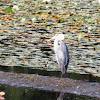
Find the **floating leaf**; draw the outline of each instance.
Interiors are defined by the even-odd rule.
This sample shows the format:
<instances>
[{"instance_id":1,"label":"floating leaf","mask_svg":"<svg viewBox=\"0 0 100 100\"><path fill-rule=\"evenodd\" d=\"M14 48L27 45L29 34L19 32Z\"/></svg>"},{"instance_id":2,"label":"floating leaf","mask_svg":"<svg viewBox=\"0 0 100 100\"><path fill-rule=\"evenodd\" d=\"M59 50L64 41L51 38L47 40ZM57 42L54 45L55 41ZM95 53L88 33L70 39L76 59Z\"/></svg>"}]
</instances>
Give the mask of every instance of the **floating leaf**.
<instances>
[{"instance_id":1,"label":"floating leaf","mask_svg":"<svg viewBox=\"0 0 100 100\"><path fill-rule=\"evenodd\" d=\"M13 8L15 10L19 10L19 7L16 5L14 5Z\"/></svg>"},{"instance_id":2,"label":"floating leaf","mask_svg":"<svg viewBox=\"0 0 100 100\"><path fill-rule=\"evenodd\" d=\"M47 18L48 16L49 15L45 15L37 14L38 17Z\"/></svg>"},{"instance_id":3,"label":"floating leaf","mask_svg":"<svg viewBox=\"0 0 100 100\"><path fill-rule=\"evenodd\" d=\"M21 23L25 23L25 20L27 19L23 18L21 19Z\"/></svg>"},{"instance_id":4,"label":"floating leaf","mask_svg":"<svg viewBox=\"0 0 100 100\"><path fill-rule=\"evenodd\" d=\"M9 20L13 20L14 19L10 17L6 18Z\"/></svg>"},{"instance_id":5,"label":"floating leaf","mask_svg":"<svg viewBox=\"0 0 100 100\"><path fill-rule=\"evenodd\" d=\"M36 20L36 18L32 18L32 22L35 22Z\"/></svg>"},{"instance_id":6,"label":"floating leaf","mask_svg":"<svg viewBox=\"0 0 100 100\"><path fill-rule=\"evenodd\" d=\"M81 33L79 33L78 39L80 42L81 38Z\"/></svg>"},{"instance_id":7,"label":"floating leaf","mask_svg":"<svg viewBox=\"0 0 100 100\"><path fill-rule=\"evenodd\" d=\"M14 13L12 8L10 7L9 7L5 9L5 13Z\"/></svg>"},{"instance_id":8,"label":"floating leaf","mask_svg":"<svg viewBox=\"0 0 100 100\"><path fill-rule=\"evenodd\" d=\"M90 39L89 35L86 35L83 37L87 38L88 41L90 41Z\"/></svg>"}]
</instances>

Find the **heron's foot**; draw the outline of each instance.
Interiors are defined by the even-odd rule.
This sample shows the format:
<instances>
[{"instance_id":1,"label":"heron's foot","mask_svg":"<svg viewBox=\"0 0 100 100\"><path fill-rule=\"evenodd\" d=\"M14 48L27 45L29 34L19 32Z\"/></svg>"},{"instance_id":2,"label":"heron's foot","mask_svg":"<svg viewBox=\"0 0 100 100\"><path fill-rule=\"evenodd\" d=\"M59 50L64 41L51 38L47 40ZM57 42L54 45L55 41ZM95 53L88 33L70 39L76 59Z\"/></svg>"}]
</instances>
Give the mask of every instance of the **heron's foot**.
<instances>
[{"instance_id":1,"label":"heron's foot","mask_svg":"<svg viewBox=\"0 0 100 100\"><path fill-rule=\"evenodd\" d=\"M61 78L58 79L57 82L61 82L63 77L63 73L61 73Z\"/></svg>"},{"instance_id":2,"label":"heron's foot","mask_svg":"<svg viewBox=\"0 0 100 100\"><path fill-rule=\"evenodd\" d=\"M63 81L62 80L62 78L60 78L56 81L59 82Z\"/></svg>"}]
</instances>

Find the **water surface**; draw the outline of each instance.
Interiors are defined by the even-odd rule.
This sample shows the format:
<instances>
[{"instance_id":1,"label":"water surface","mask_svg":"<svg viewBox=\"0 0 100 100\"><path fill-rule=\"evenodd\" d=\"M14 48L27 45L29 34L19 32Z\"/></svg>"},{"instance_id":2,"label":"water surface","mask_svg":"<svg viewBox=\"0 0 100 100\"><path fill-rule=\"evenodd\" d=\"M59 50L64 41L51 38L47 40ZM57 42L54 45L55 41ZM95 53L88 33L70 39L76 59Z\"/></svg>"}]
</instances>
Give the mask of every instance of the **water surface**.
<instances>
[{"instance_id":1,"label":"water surface","mask_svg":"<svg viewBox=\"0 0 100 100\"><path fill-rule=\"evenodd\" d=\"M88 96L77 95L68 93L63 93L48 91L40 90L32 88L22 87L16 87L5 85L0 84L0 91L4 91L6 93L4 97L5 99L6 100L34 100L32 99L37 100L43 100L41 99L46 100L100 100L97 98L93 98L92 96L92 98Z\"/></svg>"},{"instance_id":2,"label":"water surface","mask_svg":"<svg viewBox=\"0 0 100 100\"><path fill-rule=\"evenodd\" d=\"M33 69L30 67L31 68L27 67L15 66L14 67L10 66L0 66L0 71L11 72L16 73L31 74L43 75L44 76L59 77L60 79L61 75L61 72L59 71L49 71L38 69ZM77 80L81 80L89 82L100 82L100 78L92 76L91 74L84 74L70 73L65 73L63 76L63 78L69 78Z\"/></svg>"}]
</instances>

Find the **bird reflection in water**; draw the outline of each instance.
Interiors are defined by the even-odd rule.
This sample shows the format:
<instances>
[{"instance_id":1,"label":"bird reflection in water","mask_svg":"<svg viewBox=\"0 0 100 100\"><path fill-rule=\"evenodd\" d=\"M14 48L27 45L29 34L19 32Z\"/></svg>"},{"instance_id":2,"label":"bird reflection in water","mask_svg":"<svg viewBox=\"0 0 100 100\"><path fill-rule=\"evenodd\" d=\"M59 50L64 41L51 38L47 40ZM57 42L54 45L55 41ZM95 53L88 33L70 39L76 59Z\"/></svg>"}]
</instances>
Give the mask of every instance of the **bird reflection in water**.
<instances>
[{"instance_id":1,"label":"bird reflection in water","mask_svg":"<svg viewBox=\"0 0 100 100\"><path fill-rule=\"evenodd\" d=\"M67 95L68 94L65 95L62 91L57 99L58 100L68 100Z\"/></svg>"}]
</instances>

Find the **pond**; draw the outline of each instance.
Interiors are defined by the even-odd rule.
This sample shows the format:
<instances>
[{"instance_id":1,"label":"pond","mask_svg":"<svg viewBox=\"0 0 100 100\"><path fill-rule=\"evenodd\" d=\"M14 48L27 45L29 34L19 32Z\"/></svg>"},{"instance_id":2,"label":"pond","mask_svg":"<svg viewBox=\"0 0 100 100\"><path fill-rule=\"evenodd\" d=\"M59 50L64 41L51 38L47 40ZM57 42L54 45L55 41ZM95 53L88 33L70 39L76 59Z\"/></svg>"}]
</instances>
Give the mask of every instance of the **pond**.
<instances>
[{"instance_id":1,"label":"pond","mask_svg":"<svg viewBox=\"0 0 100 100\"><path fill-rule=\"evenodd\" d=\"M75 0L71 1L67 0L53 1L51 3L47 2L42 2L42 0L37 1L33 0L26 0L24 3L24 0L16 1L18 0L12 0L8 2L7 1L1 2L0 3L0 16L1 14L0 23L0 65L3 66L17 66L28 67L32 67L35 69L44 69L50 71L59 71L58 65L57 65L55 57L53 50L53 43L46 42L49 40L47 39L49 39L57 33L62 32L60 33L64 33L65 37L65 42L68 47L70 55L70 61L69 65L68 72L75 73L85 74L89 73L93 75L94 76L100 77L100 67L99 69L100 63L100 51L99 53L100 47L100 39L99 41L100 36L100 32L99 11L100 7L98 1L92 0L94 1L87 0L79 1L79 2ZM33 23L32 18L36 18L36 19ZM18 9L15 9L17 5ZM13 12L10 12L12 8ZM59 6L62 5L62 7Z\"/></svg>"},{"instance_id":2,"label":"pond","mask_svg":"<svg viewBox=\"0 0 100 100\"><path fill-rule=\"evenodd\" d=\"M53 42L51 43L47 42L48 40L49 39L57 33L64 33L65 37L64 41L68 47L70 55L70 61L68 69L68 73L63 76L63 77L67 78L66 77L77 80L81 80L91 82L100 82L100 26L100 18L99 13L100 5L98 1L99 0L56 0L49 2L44 2L41 0L35 1L37 0L9 0L11 1L5 0L1 0L0 3L0 59L0 71L11 72L16 73L37 74L45 76L60 77L61 72L56 62L56 61L53 49ZM32 99L33 98L40 99L40 97L50 98L50 100L55 100L59 97L60 93L53 92L21 87L14 87L3 85L0 86L0 91L2 91L6 92L5 99L9 100L17 98L16 100L24 100L28 98ZM68 99L77 100L83 99L84 100L98 100L98 99L85 96L80 96L72 94L63 94L62 92L63 97Z\"/></svg>"},{"instance_id":3,"label":"pond","mask_svg":"<svg viewBox=\"0 0 100 100\"><path fill-rule=\"evenodd\" d=\"M37 69L32 69L33 67L32 68L28 67L16 66L13 67L9 66L0 66L0 71L9 72L17 73L30 74L34 74L46 76L57 77L61 77L61 72L59 71L49 71ZM90 74L85 74L71 73L67 73L63 75L63 78L68 78L78 80L82 80L88 82L96 82L100 83L100 78L99 77L95 77Z\"/></svg>"},{"instance_id":4,"label":"pond","mask_svg":"<svg viewBox=\"0 0 100 100\"><path fill-rule=\"evenodd\" d=\"M37 100L42 100L40 99L47 100L100 100L97 98L93 98L86 96L78 95L67 93L63 93L48 91L40 90L32 88L24 87L16 87L5 85L0 84L0 91L5 91L5 93L6 93L4 97L5 99L6 100L34 100L32 99Z\"/></svg>"}]
</instances>

